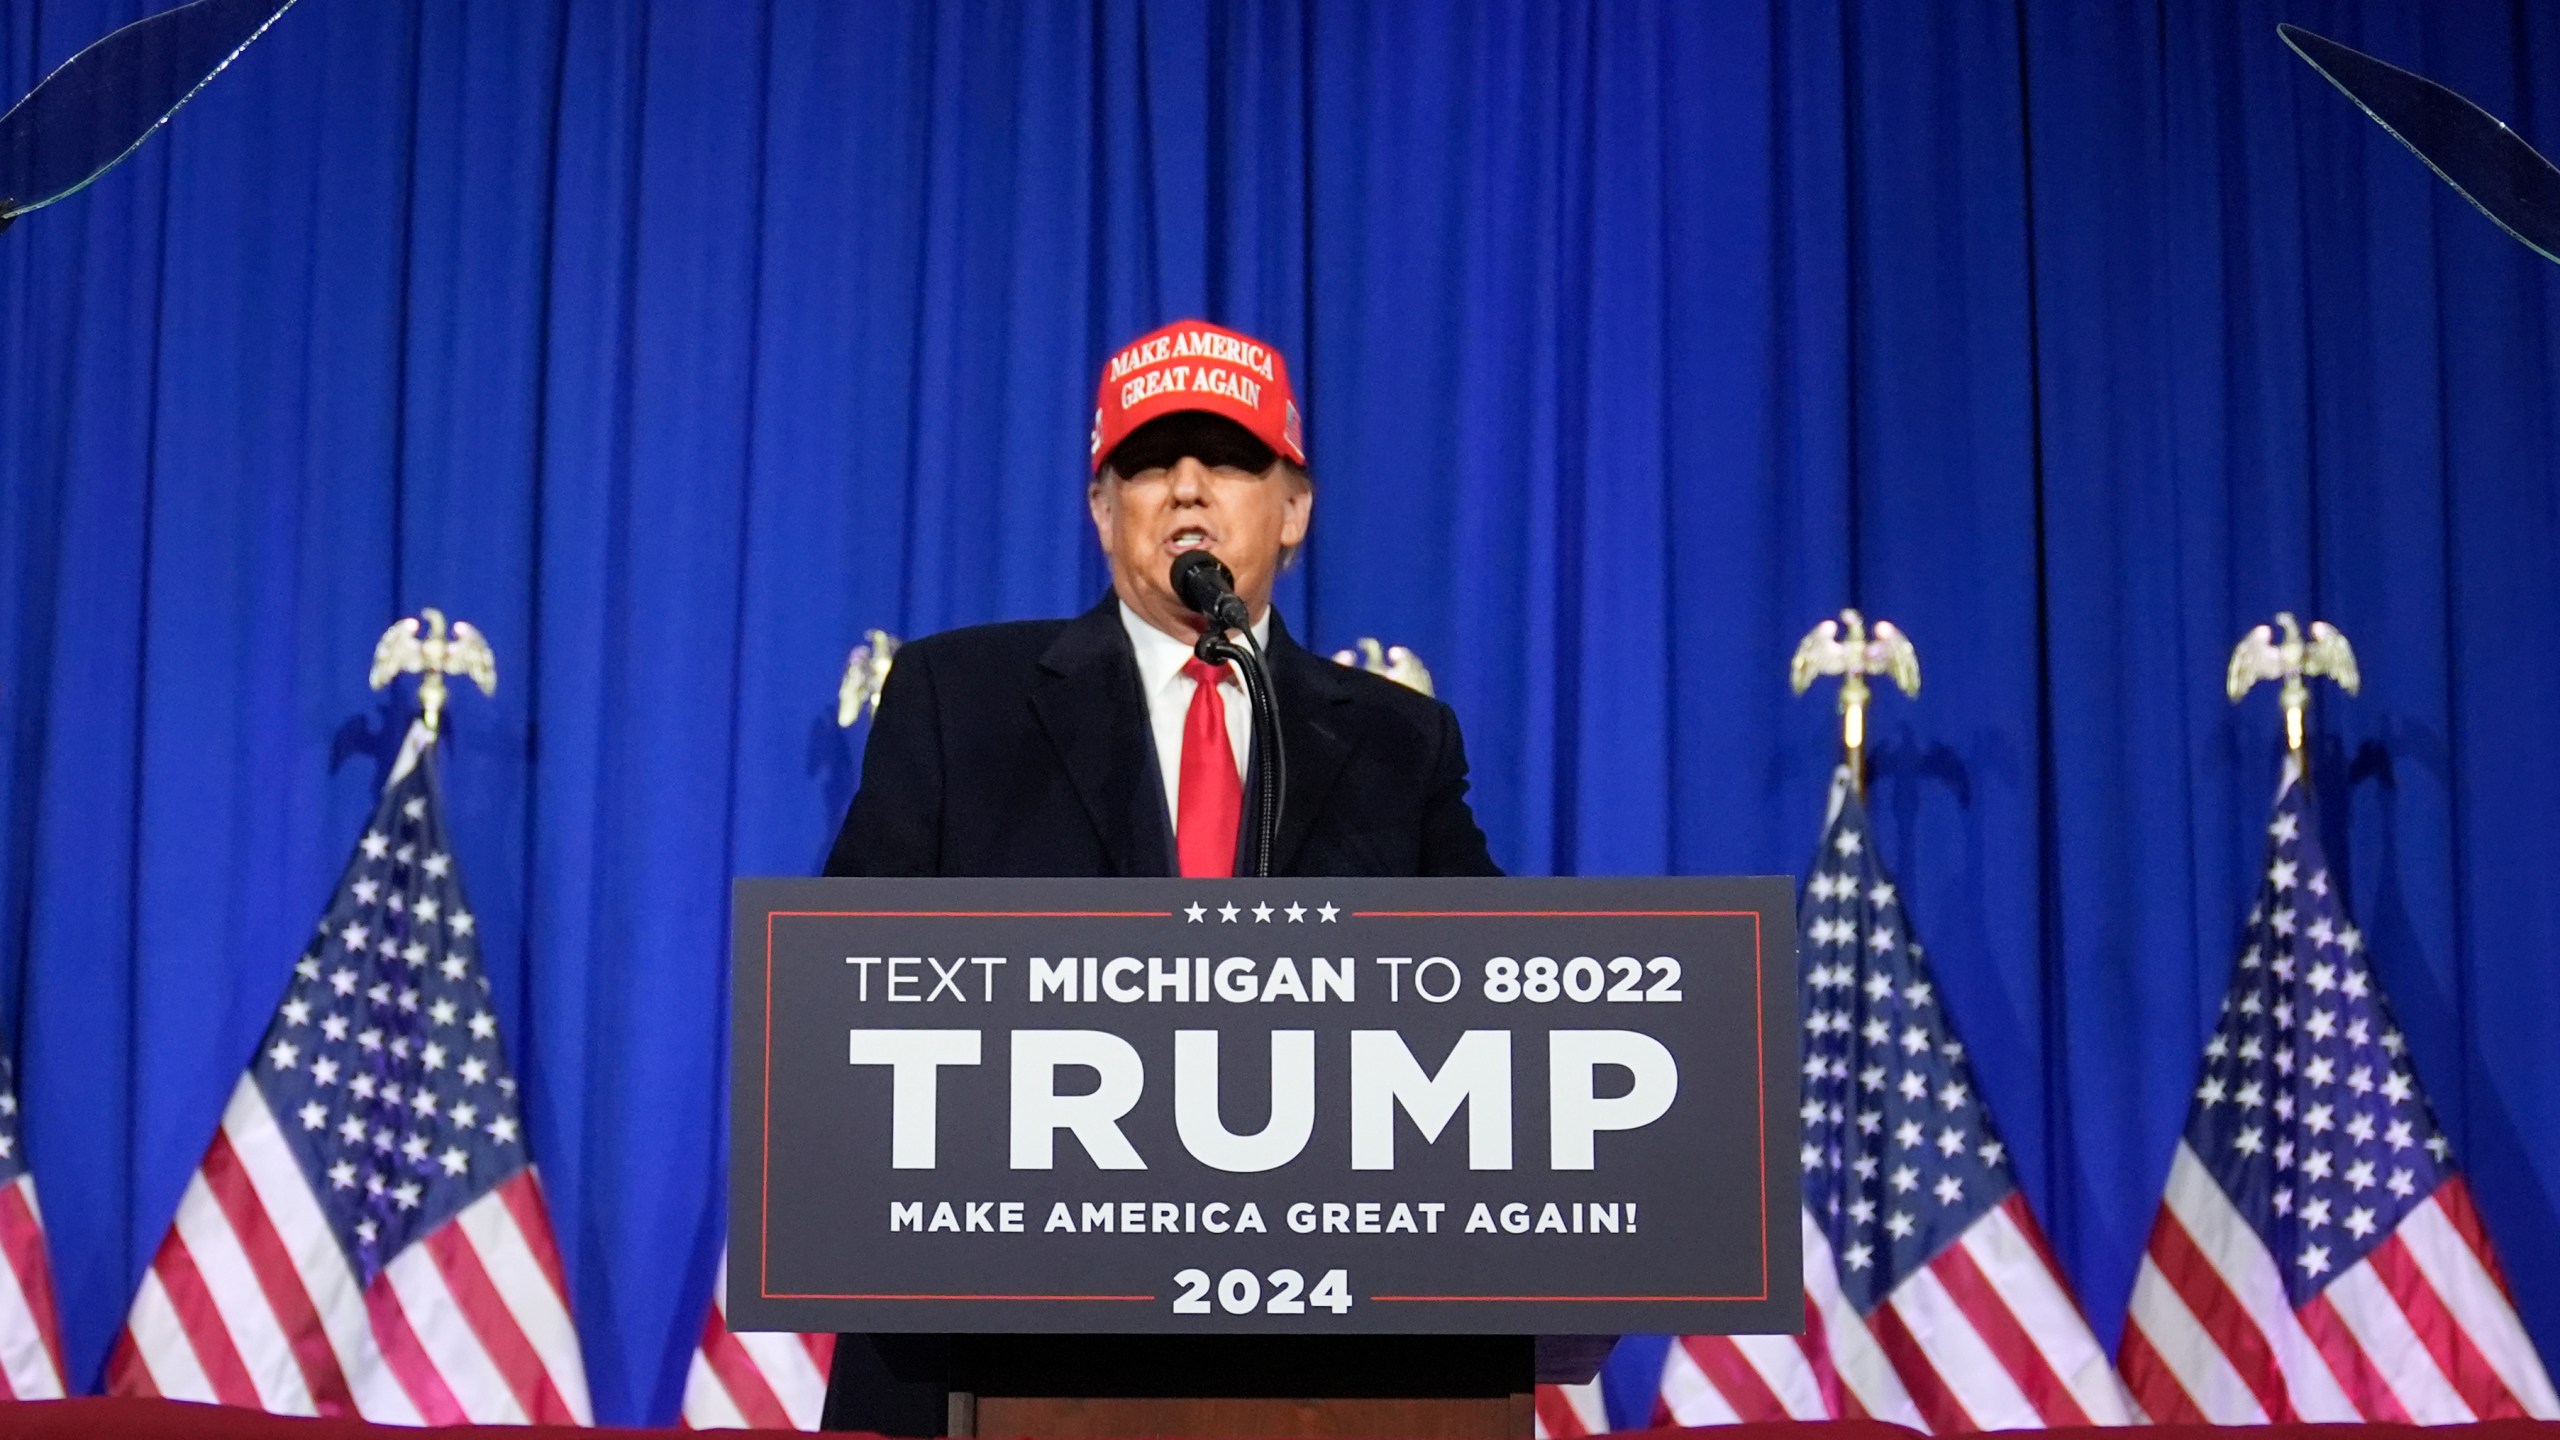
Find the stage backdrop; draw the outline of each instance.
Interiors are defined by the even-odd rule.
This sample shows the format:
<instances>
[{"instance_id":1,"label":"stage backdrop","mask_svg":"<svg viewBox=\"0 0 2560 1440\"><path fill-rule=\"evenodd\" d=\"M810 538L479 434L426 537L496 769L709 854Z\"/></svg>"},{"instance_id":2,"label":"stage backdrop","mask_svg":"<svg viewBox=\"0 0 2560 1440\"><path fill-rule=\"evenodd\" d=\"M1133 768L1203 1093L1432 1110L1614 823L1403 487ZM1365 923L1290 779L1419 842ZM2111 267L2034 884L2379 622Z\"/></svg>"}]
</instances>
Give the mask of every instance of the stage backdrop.
<instances>
[{"instance_id":1,"label":"stage backdrop","mask_svg":"<svg viewBox=\"0 0 2560 1440\"><path fill-rule=\"evenodd\" d=\"M1905 625L1925 658L1925 696L1880 706L1877 825L2024 1179L2103 1337L2113 1338L2231 956L2279 760L2273 700L2221 697L2228 646L2280 606L2340 623L2366 662L2362 701L2320 700L2320 778L2377 962L2547 1351L2560 1342L2560 792L2554 328L2560 273L2490 227L2278 45L2285 17L2441 76L2560 148L2560 13L2513 4L1566 3L836 4L812 0L307 0L124 171L0 238L0 945L31 1153L51 1217L76 1383L94 1384L121 1313L379 784L401 717L362 686L380 627L434 603L490 633L503 688L457 701L446 768L455 825L605 1421L670 1418L718 1249L728 877L814 869L856 780L857 751L831 723L838 668L866 625L903 633L1084 608L1105 586L1081 505L1094 372L1117 341L1194 314L1273 337L1301 376L1319 492L1317 537L1283 594L1289 624L1327 648L1370 633L1417 648L1464 719L1494 852L1519 873L1798 872L1819 823L1835 721L1782 679L1796 636L1851 601ZM0 83L22 90L137 0L0 0Z\"/></svg>"}]
</instances>

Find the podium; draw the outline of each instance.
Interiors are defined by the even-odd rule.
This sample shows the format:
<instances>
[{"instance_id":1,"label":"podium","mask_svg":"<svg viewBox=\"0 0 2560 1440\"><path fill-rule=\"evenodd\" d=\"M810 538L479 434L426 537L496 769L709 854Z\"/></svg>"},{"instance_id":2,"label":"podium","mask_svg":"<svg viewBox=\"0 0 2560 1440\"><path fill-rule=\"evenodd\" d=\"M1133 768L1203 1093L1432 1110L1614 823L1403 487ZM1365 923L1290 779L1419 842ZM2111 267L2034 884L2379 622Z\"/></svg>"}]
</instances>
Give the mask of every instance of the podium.
<instances>
[{"instance_id":1,"label":"podium","mask_svg":"<svg viewBox=\"0 0 2560 1440\"><path fill-rule=\"evenodd\" d=\"M1800 1327L1792 887L1783 878L1639 880L743 880L737 882L729 1322L734 1330L842 1331L831 1420L900 1435L1423 1437L1518 1440L1531 1434L1533 1384L1588 1379L1620 1331L1788 1333Z\"/></svg>"}]
</instances>

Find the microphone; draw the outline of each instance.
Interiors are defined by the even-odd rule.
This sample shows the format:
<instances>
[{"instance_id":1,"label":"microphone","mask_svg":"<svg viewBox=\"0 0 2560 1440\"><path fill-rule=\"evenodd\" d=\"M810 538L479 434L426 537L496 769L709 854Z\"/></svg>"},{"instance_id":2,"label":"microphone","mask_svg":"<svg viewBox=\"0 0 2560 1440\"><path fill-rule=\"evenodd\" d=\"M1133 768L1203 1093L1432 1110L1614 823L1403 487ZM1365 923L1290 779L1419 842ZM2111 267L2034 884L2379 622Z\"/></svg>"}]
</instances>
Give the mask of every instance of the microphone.
<instances>
[{"instance_id":1,"label":"microphone","mask_svg":"<svg viewBox=\"0 0 2560 1440\"><path fill-rule=\"evenodd\" d=\"M1219 628L1251 632L1251 623L1246 605L1234 590L1232 573L1206 549L1187 551L1172 562L1170 577L1173 590L1185 606L1211 620Z\"/></svg>"}]
</instances>

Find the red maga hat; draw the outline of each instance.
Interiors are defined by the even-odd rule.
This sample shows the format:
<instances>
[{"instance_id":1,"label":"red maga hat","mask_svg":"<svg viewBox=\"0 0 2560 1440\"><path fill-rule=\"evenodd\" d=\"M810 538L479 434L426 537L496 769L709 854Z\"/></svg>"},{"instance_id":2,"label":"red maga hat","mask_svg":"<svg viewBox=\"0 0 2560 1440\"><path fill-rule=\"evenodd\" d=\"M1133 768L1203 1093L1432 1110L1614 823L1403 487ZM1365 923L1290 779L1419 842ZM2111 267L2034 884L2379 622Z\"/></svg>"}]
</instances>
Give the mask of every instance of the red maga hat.
<instances>
[{"instance_id":1,"label":"red maga hat","mask_svg":"<svg viewBox=\"0 0 2560 1440\"><path fill-rule=\"evenodd\" d=\"M1305 467L1302 428L1284 360L1276 349L1246 335L1198 320L1180 320L1140 338L1117 352L1105 365L1099 387L1090 461L1097 473L1110 453L1135 429L1162 416L1185 411L1203 411L1233 420L1281 455Z\"/></svg>"}]
</instances>

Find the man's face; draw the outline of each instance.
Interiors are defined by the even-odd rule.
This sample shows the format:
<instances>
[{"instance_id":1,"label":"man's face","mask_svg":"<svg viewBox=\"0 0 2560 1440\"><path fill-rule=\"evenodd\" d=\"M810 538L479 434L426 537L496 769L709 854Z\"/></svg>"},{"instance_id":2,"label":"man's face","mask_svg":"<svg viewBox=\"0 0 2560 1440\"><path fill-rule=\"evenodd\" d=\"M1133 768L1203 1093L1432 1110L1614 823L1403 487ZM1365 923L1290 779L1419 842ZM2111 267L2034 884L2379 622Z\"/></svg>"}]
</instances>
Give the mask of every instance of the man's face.
<instances>
[{"instance_id":1,"label":"man's face","mask_svg":"<svg viewBox=\"0 0 2560 1440\"><path fill-rule=\"evenodd\" d=\"M1119 446L1089 492L1089 509L1111 568L1116 593L1150 624L1176 635L1197 633L1198 621L1171 589L1169 573L1174 558L1191 549L1208 549L1234 574L1236 589L1258 622L1268 605L1283 551L1304 541L1312 514L1312 488L1240 426L1215 416L1185 412L1143 426Z\"/></svg>"}]
</instances>

